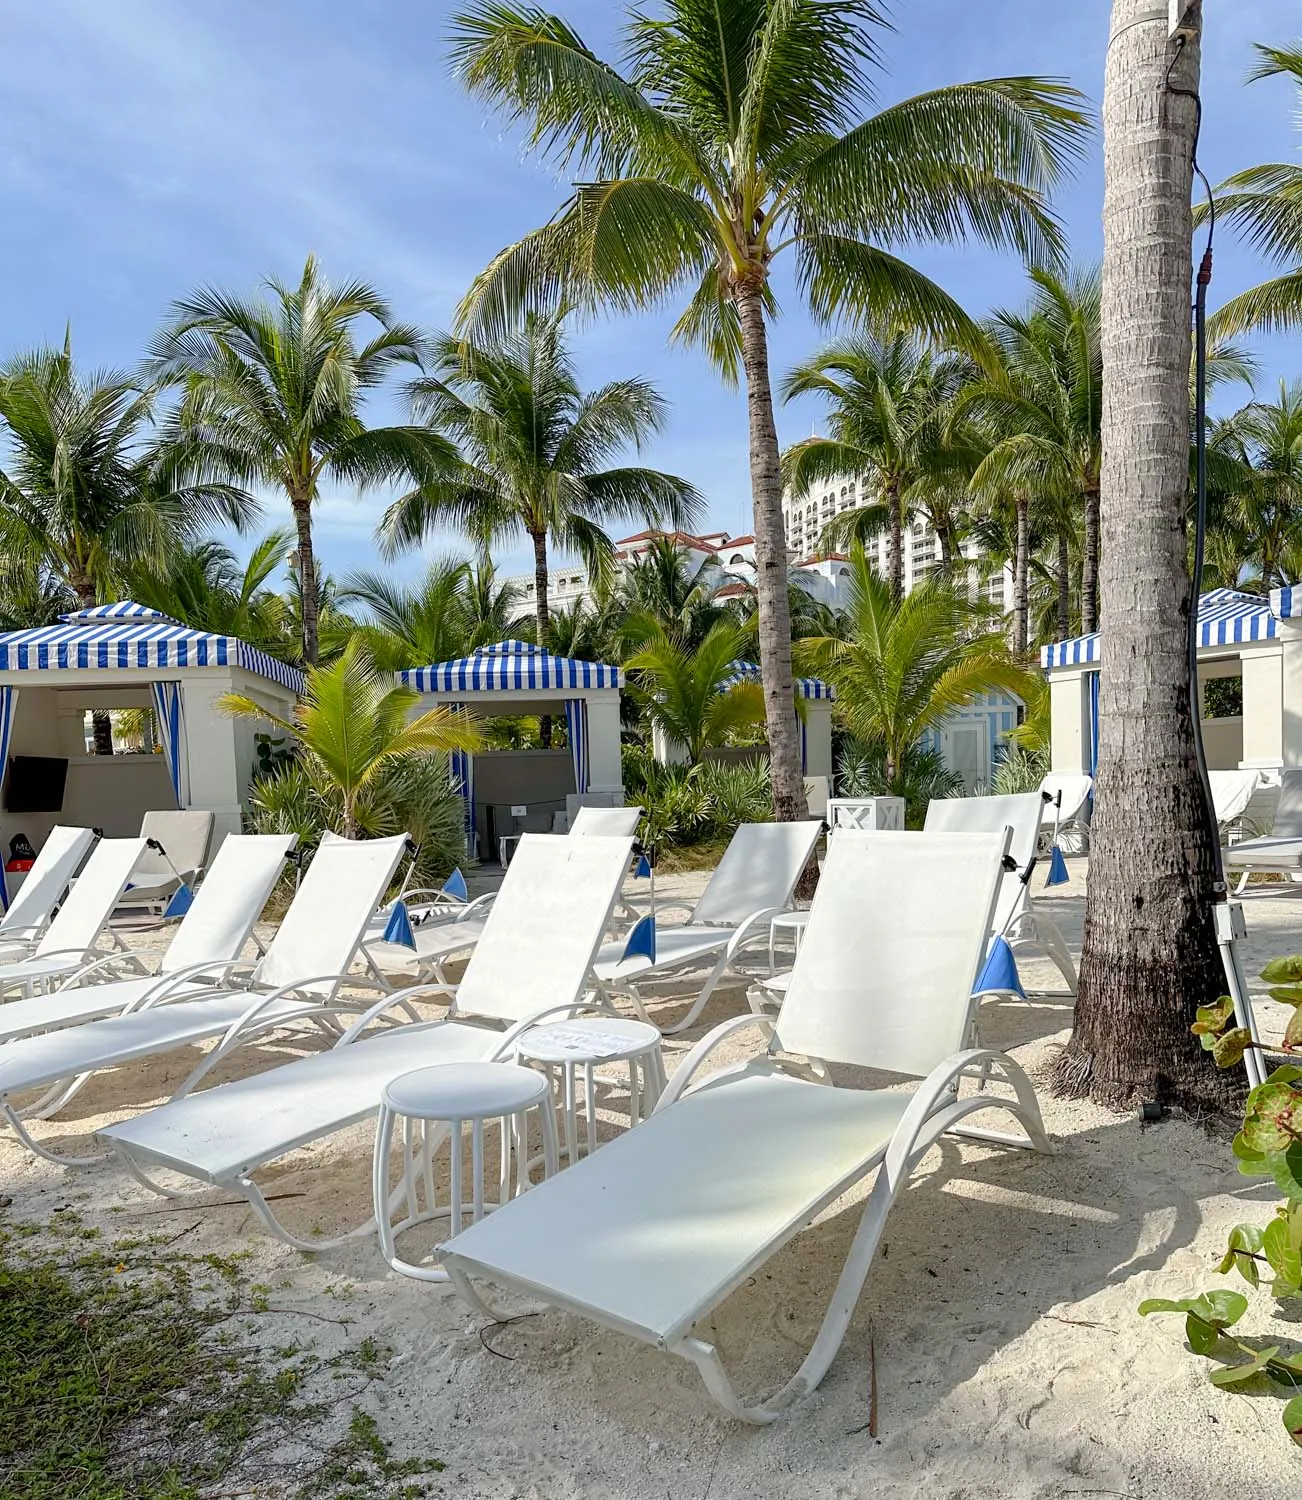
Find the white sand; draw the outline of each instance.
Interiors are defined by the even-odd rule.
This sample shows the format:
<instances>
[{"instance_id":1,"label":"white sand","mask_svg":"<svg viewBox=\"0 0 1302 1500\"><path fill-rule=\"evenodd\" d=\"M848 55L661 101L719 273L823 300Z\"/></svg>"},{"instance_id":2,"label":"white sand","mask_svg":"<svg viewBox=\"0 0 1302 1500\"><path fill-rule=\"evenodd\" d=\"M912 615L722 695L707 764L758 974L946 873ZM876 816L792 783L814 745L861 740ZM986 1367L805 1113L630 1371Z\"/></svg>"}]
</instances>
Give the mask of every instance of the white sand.
<instances>
[{"instance_id":1,"label":"white sand","mask_svg":"<svg viewBox=\"0 0 1302 1500\"><path fill-rule=\"evenodd\" d=\"M1144 1296L1182 1296L1220 1283L1212 1271L1230 1224L1268 1217L1271 1193L1235 1173L1225 1138L1176 1120L1142 1131L1133 1119L1044 1097L1044 1118L1060 1149L1052 1159L949 1142L933 1150L893 1217L847 1341L823 1386L788 1419L766 1430L747 1429L716 1414L687 1364L552 1310L490 1333L497 1358L480 1343L480 1324L449 1291L390 1276L370 1240L310 1260L269 1240L243 1205L198 1209L159 1204L112 1165L76 1174L33 1161L9 1139L0 1140L0 1179L18 1217L40 1219L67 1203L110 1233L183 1233L188 1252L251 1250L250 1275L275 1289L256 1330L269 1348L292 1338L332 1350L370 1335L395 1352L389 1375L366 1396L397 1456L436 1455L448 1465L430 1492L459 1500L622 1496L630 1500L929 1496L929 1500L1050 1500L1074 1495L1179 1500L1247 1492L1261 1500L1298 1494L1299 1459L1279 1425L1279 1400L1221 1394L1206 1382L1207 1363L1185 1349L1179 1319L1140 1321L1134 1309ZM723 1306L711 1332L748 1395L771 1389L796 1365L816 1326L857 1217L856 1201L841 1201ZM365 1217L369 1200L369 1126L299 1154L270 1177L271 1192L304 1194L280 1204L290 1227L334 1232ZM163 1097L193 1061L177 1057L96 1080L59 1119L35 1127L40 1137L65 1144L109 1119ZM1070 1026L1064 1002L987 1007L984 1034L1036 1073ZM1250 974L1270 956L1302 949L1302 898L1268 897L1248 901ZM1078 951L1083 898L1075 861L1073 884L1044 894ZM735 985L722 988L692 1038L668 1043L669 1065L709 1025L742 1005ZM879 1438L868 1436L869 1338L873 1338L879 1394ZM268 1065L286 1053L274 1044L250 1050L233 1071ZM304 1464L338 1434L304 1433ZM675 894L699 890L703 876L662 880ZM1026 963L1027 982L1055 984L1054 969ZM1270 1303L1261 1297L1247 1332L1264 1330ZM347 1331L300 1314L353 1319Z\"/></svg>"}]
</instances>

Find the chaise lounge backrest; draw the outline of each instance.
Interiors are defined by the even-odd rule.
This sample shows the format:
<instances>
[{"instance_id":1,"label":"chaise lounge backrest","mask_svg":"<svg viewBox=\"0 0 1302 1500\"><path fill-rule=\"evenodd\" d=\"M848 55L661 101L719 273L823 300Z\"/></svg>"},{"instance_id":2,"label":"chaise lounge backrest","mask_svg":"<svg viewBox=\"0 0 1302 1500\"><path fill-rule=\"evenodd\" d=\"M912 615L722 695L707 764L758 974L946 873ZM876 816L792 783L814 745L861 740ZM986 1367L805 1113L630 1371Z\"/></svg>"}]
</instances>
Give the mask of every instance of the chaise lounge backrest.
<instances>
[{"instance_id":1,"label":"chaise lounge backrest","mask_svg":"<svg viewBox=\"0 0 1302 1500\"><path fill-rule=\"evenodd\" d=\"M229 834L223 841L188 910L183 917L161 963L159 972L174 973L196 964L237 957L284 868L285 858L297 840L295 834L257 835Z\"/></svg>"},{"instance_id":2,"label":"chaise lounge backrest","mask_svg":"<svg viewBox=\"0 0 1302 1500\"><path fill-rule=\"evenodd\" d=\"M736 831L691 915L690 924L737 925L757 911L786 907L823 827L820 821L812 821L742 824Z\"/></svg>"},{"instance_id":3,"label":"chaise lounge backrest","mask_svg":"<svg viewBox=\"0 0 1302 1500\"><path fill-rule=\"evenodd\" d=\"M60 901L96 839L93 829L56 825L51 830L35 861L0 922L0 934L28 931L33 933L47 922L55 905Z\"/></svg>"}]
</instances>

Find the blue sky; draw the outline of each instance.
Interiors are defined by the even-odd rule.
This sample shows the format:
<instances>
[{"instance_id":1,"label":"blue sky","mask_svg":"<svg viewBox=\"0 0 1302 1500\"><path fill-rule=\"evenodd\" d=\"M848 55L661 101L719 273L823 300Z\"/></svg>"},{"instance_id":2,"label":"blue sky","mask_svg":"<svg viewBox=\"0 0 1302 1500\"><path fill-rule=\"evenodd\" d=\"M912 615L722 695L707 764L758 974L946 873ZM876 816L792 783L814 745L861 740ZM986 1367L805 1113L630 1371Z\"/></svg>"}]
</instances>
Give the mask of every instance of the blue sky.
<instances>
[{"instance_id":1,"label":"blue sky","mask_svg":"<svg viewBox=\"0 0 1302 1500\"><path fill-rule=\"evenodd\" d=\"M454 5L403 0L112 0L50 0L0 8L5 129L0 141L0 345L6 351L60 338L69 319L79 360L97 365L133 365L174 298L203 283L250 290L265 273L294 277L311 249L334 277L359 276L378 284L402 319L443 326L471 277L499 247L545 219L564 195L564 182L524 153L520 137L463 96L448 73L443 39ZM1096 101L1101 91L1108 4L1061 6L1050 0L898 0L880 101L965 79L1024 73L1064 75ZM710 522L738 533L750 529L744 405L696 354L666 348L667 315L646 315L585 330L578 347L587 384L637 372L654 379L672 403L672 422L646 460L691 478L708 497ZM1213 181L1252 162L1293 158L1302 143L1289 88L1281 81L1242 86L1253 40L1284 42L1299 29L1288 0L1243 0L1207 7L1202 163ZM971 247L915 249L910 257L976 313L1022 299L1024 276L1016 260ZM321 505L318 544L336 574L368 561L380 499L332 494ZM1097 140L1088 162L1057 200L1079 260L1098 258L1101 169ZM571 0L557 6L595 48L611 55L621 8L609 0ZM1261 278L1265 271L1227 232L1218 236L1213 304ZM773 334L774 372L811 352L822 336L785 296L788 312ZM1262 390L1302 369L1302 340L1277 338L1260 345ZM795 407L779 414L784 442L807 434L817 413ZM500 556L508 571L525 566L522 548ZM288 519L273 505L268 523Z\"/></svg>"}]
</instances>

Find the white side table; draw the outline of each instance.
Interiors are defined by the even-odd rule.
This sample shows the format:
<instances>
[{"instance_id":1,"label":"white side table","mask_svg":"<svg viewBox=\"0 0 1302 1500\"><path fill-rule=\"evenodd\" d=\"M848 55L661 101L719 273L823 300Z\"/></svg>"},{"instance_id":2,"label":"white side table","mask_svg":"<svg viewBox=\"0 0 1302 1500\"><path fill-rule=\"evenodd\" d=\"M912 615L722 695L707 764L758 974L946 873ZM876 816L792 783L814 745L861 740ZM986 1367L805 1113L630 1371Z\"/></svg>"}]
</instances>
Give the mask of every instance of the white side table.
<instances>
[{"instance_id":1,"label":"white side table","mask_svg":"<svg viewBox=\"0 0 1302 1500\"><path fill-rule=\"evenodd\" d=\"M515 1053L521 1062L535 1063L559 1100L562 1115L567 1163L572 1164L579 1157L577 1079L582 1072L586 1155L597 1148L596 1113L597 1093L600 1087L611 1087L613 1082L595 1077L594 1070L599 1065L625 1063L628 1067L629 1113L630 1129L651 1113L666 1084L659 1029L640 1021L605 1016L580 1018L533 1028L518 1040Z\"/></svg>"},{"instance_id":2,"label":"white side table","mask_svg":"<svg viewBox=\"0 0 1302 1500\"><path fill-rule=\"evenodd\" d=\"M810 913L807 908L775 914L770 920L769 927L768 958L770 975L776 970L776 944L779 933L786 932L790 933L794 953L798 952L809 918Z\"/></svg>"},{"instance_id":3,"label":"white side table","mask_svg":"<svg viewBox=\"0 0 1302 1500\"><path fill-rule=\"evenodd\" d=\"M440 1267L406 1261L396 1254L396 1236L421 1224L446 1217L449 1238L530 1185L529 1115L537 1112L545 1177L558 1170L556 1126L548 1079L536 1071L508 1062L472 1062L431 1065L395 1078L383 1090L373 1158L373 1197L380 1247L391 1269L418 1280L439 1281L447 1279ZM488 1200L484 1182L485 1123L500 1122L500 1167L495 1201ZM440 1202L435 1180L435 1156L442 1145L447 1144L449 1179L446 1201ZM391 1183L390 1154L395 1130L401 1121L402 1173L397 1187ZM463 1181L463 1130L470 1132L470 1183ZM405 1215L395 1223L392 1216L396 1209Z\"/></svg>"}]
</instances>

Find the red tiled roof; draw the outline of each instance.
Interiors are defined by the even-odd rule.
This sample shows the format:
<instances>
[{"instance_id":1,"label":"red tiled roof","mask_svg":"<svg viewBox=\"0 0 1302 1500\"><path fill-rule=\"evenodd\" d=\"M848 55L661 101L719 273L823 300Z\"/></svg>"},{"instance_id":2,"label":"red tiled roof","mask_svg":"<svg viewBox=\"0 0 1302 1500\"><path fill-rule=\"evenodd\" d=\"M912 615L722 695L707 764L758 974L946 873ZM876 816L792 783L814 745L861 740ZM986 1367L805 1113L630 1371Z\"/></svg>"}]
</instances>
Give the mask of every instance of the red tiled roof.
<instances>
[{"instance_id":1,"label":"red tiled roof","mask_svg":"<svg viewBox=\"0 0 1302 1500\"><path fill-rule=\"evenodd\" d=\"M714 533L707 537L692 534L681 531L665 532L654 530L646 530L629 537L618 539L615 545L621 547L644 541L653 541L662 538L688 548L710 552L716 551L715 538L723 537L726 533Z\"/></svg>"},{"instance_id":2,"label":"red tiled roof","mask_svg":"<svg viewBox=\"0 0 1302 1500\"><path fill-rule=\"evenodd\" d=\"M809 567L825 562L849 562L849 555L836 553L814 554L792 565L796 567Z\"/></svg>"},{"instance_id":3,"label":"red tiled roof","mask_svg":"<svg viewBox=\"0 0 1302 1500\"><path fill-rule=\"evenodd\" d=\"M751 544L753 544L755 539L753 535L746 535L742 536L728 538L726 545L730 547Z\"/></svg>"},{"instance_id":4,"label":"red tiled roof","mask_svg":"<svg viewBox=\"0 0 1302 1500\"><path fill-rule=\"evenodd\" d=\"M746 594L750 592L745 585L738 583L723 586L715 591L714 598L733 597Z\"/></svg>"}]
</instances>

